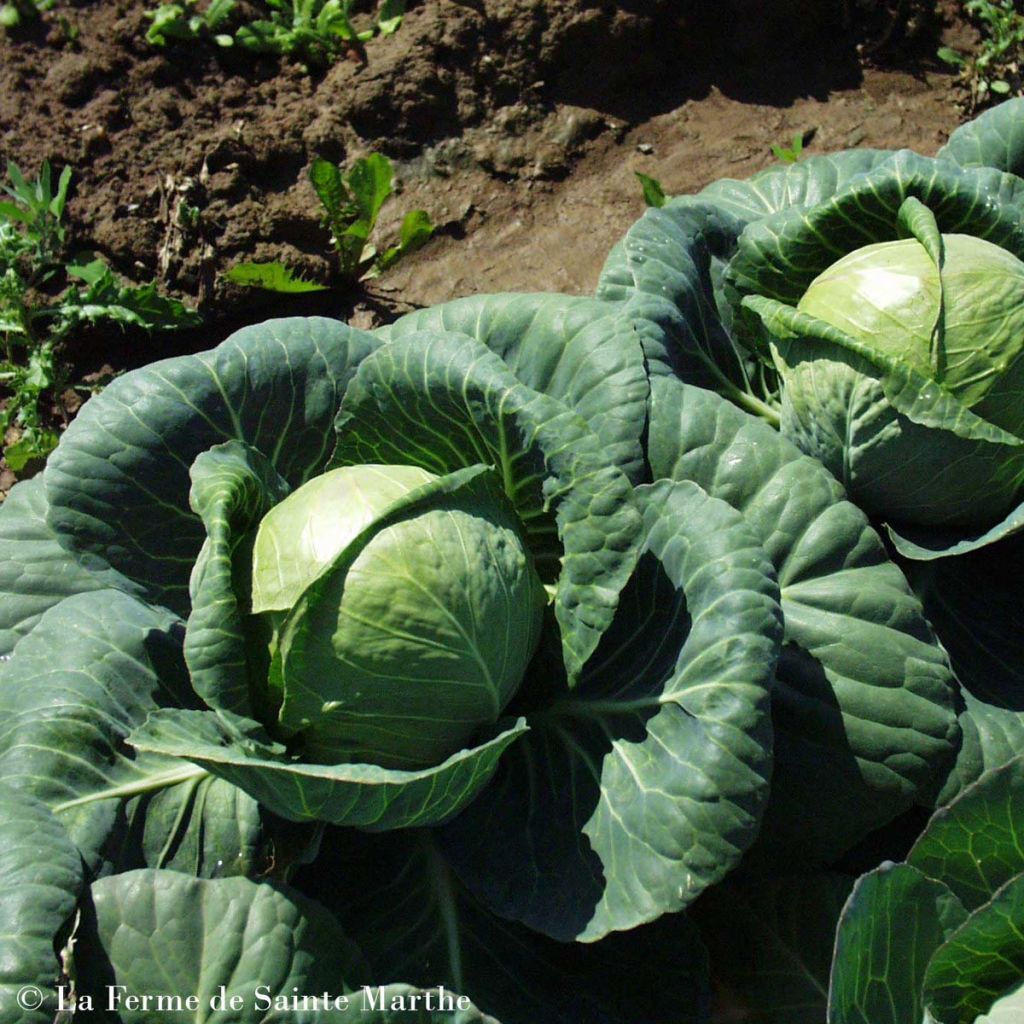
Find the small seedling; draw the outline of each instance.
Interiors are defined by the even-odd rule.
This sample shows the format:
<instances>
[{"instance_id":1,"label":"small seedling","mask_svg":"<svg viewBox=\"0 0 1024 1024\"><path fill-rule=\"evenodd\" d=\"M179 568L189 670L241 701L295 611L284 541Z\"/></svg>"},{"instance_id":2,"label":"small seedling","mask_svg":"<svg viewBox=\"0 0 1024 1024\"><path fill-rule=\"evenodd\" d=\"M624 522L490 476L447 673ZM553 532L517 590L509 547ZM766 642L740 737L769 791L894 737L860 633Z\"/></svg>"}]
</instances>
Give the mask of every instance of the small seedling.
<instances>
[{"instance_id":1,"label":"small seedling","mask_svg":"<svg viewBox=\"0 0 1024 1024\"><path fill-rule=\"evenodd\" d=\"M196 10L198 0L184 0L183 3L162 4L154 12L145 12L152 23L146 34L147 40L154 45L165 46L174 41L192 41L210 37L218 46L229 47L235 42L233 36L225 30L236 6L236 0L212 0L203 11Z\"/></svg>"},{"instance_id":2,"label":"small seedling","mask_svg":"<svg viewBox=\"0 0 1024 1024\"><path fill-rule=\"evenodd\" d=\"M55 0L9 0L9 2L0 3L0 28L15 28L38 17L41 12L47 11L53 8Z\"/></svg>"},{"instance_id":3,"label":"small seedling","mask_svg":"<svg viewBox=\"0 0 1024 1024\"><path fill-rule=\"evenodd\" d=\"M147 40L154 45L165 46L173 42L209 39L224 47L237 45L252 52L291 56L310 67L324 67L344 52L353 51L363 57L362 44L377 34L390 35L400 27L405 11L405 0L380 0L373 27L358 32L351 21L352 0L268 0L263 4L266 16L253 19L233 31L230 23L238 5L236 0L213 0L200 10L197 0L182 0L177 3L165 3L146 15L152 22L147 33Z\"/></svg>"},{"instance_id":4,"label":"small seedling","mask_svg":"<svg viewBox=\"0 0 1024 1024\"><path fill-rule=\"evenodd\" d=\"M331 233L331 243L337 258L337 276L343 284L350 286L386 271L403 257L421 246L432 236L434 228L427 213L422 210L410 211L401 221L398 243L380 251L371 240L381 209L394 192L392 164L382 154L372 154L356 161L346 174L338 165L324 159L315 159L309 173L310 181L323 207L325 223ZM235 283L282 292L304 292L317 290L322 287L295 275L280 263L259 264L246 262L232 269L224 276Z\"/></svg>"},{"instance_id":5,"label":"small seedling","mask_svg":"<svg viewBox=\"0 0 1024 1024\"><path fill-rule=\"evenodd\" d=\"M661 184L658 180L640 172L634 172L641 185L643 197L647 206L652 207L659 208L664 206L666 202L666 196Z\"/></svg>"},{"instance_id":6,"label":"small seedling","mask_svg":"<svg viewBox=\"0 0 1024 1024\"><path fill-rule=\"evenodd\" d=\"M56 400L67 386L70 372L63 355L66 338L84 324L110 322L141 327L148 330L180 327L198 323L198 317L177 300L159 296L153 283L139 287L123 284L103 260L84 254L69 262L64 259L66 230L63 220L72 170L66 166L55 181L49 164L44 161L38 179L29 182L14 163L8 164L8 184L1 187L8 198L0 202L0 383L6 393L0 413L0 435L5 441L12 432L16 437L3 451L9 468L19 473L31 460L44 458L57 443L57 434L43 412L46 396Z\"/></svg>"},{"instance_id":7,"label":"small seedling","mask_svg":"<svg viewBox=\"0 0 1024 1024\"><path fill-rule=\"evenodd\" d=\"M966 0L963 6L966 12L977 24L983 34L975 54L965 54L949 47L941 47L936 55L946 63L958 69L960 79L968 91L967 107L971 113L995 100L1004 98L1012 93L1020 94L1024 78L1021 71L1024 60L1024 15L1018 13L1014 0Z\"/></svg>"},{"instance_id":8,"label":"small seedling","mask_svg":"<svg viewBox=\"0 0 1024 1024\"><path fill-rule=\"evenodd\" d=\"M781 161L789 163L796 163L800 158L803 152L806 140L806 133L802 132L798 132L793 135L790 145L788 147L780 144L771 144L771 151L775 158Z\"/></svg>"}]
</instances>

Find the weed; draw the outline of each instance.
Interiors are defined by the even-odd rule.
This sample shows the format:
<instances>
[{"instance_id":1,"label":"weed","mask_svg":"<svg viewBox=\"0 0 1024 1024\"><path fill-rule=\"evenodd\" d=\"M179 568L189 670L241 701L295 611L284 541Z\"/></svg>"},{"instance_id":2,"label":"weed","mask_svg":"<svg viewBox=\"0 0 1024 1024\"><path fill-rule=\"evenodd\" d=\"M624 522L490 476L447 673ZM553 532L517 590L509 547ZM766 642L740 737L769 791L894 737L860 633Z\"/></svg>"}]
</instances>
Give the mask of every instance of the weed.
<instances>
[{"instance_id":1,"label":"weed","mask_svg":"<svg viewBox=\"0 0 1024 1024\"><path fill-rule=\"evenodd\" d=\"M1012 94L1020 95L1023 82L1021 69L1024 58L1024 15L1020 14L1013 0L966 0L963 4L964 11L979 27L983 35L975 53L965 54L949 47L943 47L937 51L938 57L959 70L959 77L968 94L965 106L972 113L992 102Z\"/></svg>"},{"instance_id":2,"label":"weed","mask_svg":"<svg viewBox=\"0 0 1024 1024\"><path fill-rule=\"evenodd\" d=\"M659 208L665 205L666 201L666 196L661 184L658 180L640 172L634 172L641 185L643 197L647 206Z\"/></svg>"},{"instance_id":3,"label":"weed","mask_svg":"<svg viewBox=\"0 0 1024 1024\"><path fill-rule=\"evenodd\" d=\"M370 241L382 207L394 192L393 169L389 160L381 154L372 154L356 161L347 173L328 160L318 159L313 162L309 174L310 181L323 207L325 223L331 233L331 242L337 258L337 276L343 284L350 286L386 271L405 255L422 246L433 234L434 228L427 213L422 210L410 211L401 222L398 243L381 251ZM279 263L259 264L239 264L224 276L235 283L283 292L301 292L317 290L323 287L298 277Z\"/></svg>"},{"instance_id":4,"label":"weed","mask_svg":"<svg viewBox=\"0 0 1024 1024\"><path fill-rule=\"evenodd\" d=\"M53 8L55 0L8 0L8 2L0 3L0 28L15 28L38 17L41 12L47 11Z\"/></svg>"},{"instance_id":5,"label":"weed","mask_svg":"<svg viewBox=\"0 0 1024 1024\"><path fill-rule=\"evenodd\" d=\"M44 458L58 441L44 408L44 398L59 396L68 384L69 370L63 356L63 342L76 329L86 324L110 322L152 329L181 327L199 322L197 316L178 301L158 295L154 283L138 287L123 284L104 261L85 253L65 262L66 229L63 220L72 169L66 166L55 181L49 164L44 161L38 179L29 182L14 163L7 165L8 183L1 188L8 198L0 202L0 384L6 393L0 413L0 437L8 441L3 454L10 468L18 473L32 460Z\"/></svg>"},{"instance_id":6,"label":"weed","mask_svg":"<svg viewBox=\"0 0 1024 1024\"><path fill-rule=\"evenodd\" d=\"M814 136L814 128L809 131L797 131L792 140L788 146L777 142L772 142L771 150L772 156L786 164L795 164L800 159L804 152L804 148Z\"/></svg>"},{"instance_id":7,"label":"weed","mask_svg":"<svg viewBox=\"0 0 1024 1024\"><path fill-rule=\"evenodd\" d=\"M209 38L221 46L232 46L234 42L232 35L224 31L236 6L236 0L213 0L202 11L196 10L197 0L184 0L183 3L161 4L154 12L146 12L146 17L152 21L146 35L147 40L154 45L165 46L174 41L188 41Z\"/></svg>"},{"instance_id":8,"label":"weed","mask_svg":"<svg viewBox=\"0 0 1024 1024\"><path fill-rule=\"evenodd\" d=\"M182 0L182 2L164 4L146 15L152 21L146 39L155 45L164 46L174 42L210 39L224 47L236 45L250 51L287 56L299 60L309 68L326 66L343 52L354 51L363 57L362 44L377 34L390 35L398 29L404 16L405 0L380 0L373 26L360 31L354 27L351 18L353 0L265 0L265 16L249 21L232 30L231 22L237 6L236 0L212 0L202 9L198 9L198 0Z\"/></svg>"}]
</instances>

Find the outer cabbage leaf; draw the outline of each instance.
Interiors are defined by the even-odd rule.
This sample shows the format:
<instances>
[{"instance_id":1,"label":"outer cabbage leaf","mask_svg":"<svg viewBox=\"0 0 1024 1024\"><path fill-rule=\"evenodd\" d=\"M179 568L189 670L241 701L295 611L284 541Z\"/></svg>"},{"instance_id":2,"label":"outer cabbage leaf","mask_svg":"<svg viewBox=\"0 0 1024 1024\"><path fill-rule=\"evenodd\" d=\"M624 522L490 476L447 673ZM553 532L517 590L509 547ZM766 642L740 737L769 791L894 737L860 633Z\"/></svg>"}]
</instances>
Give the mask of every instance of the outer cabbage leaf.
<instances>
[{"instance_id":1,"label":"outer cabbage leaf","mask_svg":"<svg viewBox=\"0 0 1024 1024\"><path fill-rule=\"evenodd\" d=\"M272 1013L256 999L260 987L271 1002L277 995L342 995L367 979L361 955L328 912L313 901L279 884L239 878L200 880L175 872L143 869L94 881L76 951L80 993L91 996L95 1007L107 1007L113 986L123 986L122 995L179 997L197 996L197 1008L163 1012L160 1017L181 1024L192 1022L243 1024L274 1020L297 1022L334 1019L332 1014ZM129 1024L153 1021L153 1010L123 1004L109 1019ZM223 985L226 1004L213 1003ZM231 997L240 997L241 1009L230 1007Z\"/></svg>"},{"instance_id":2,"label":"outer cabbage leaf","mask_svg":"<svg viewBox=\"0 0 1024 1024\"><path fill-rule=\"evenodd\" d=\"M125 745L126 736L160 705L187 705L192 698L181 656L180 622L167 612L152 609L120 591L101 591L73 596L45 613L36 629L19 643L11 660L0 667L0 781L39 799L57 815L92 871L143 865L175 867L201 874L248 871L259 861L262 820L255 802L222 781L210 779L192 765L153 756L138 757Z\"/></svg>"},{"instance_id":3,"label":"outer cabbage leaf","mask_svg":"<svg viewBox=\"0 0 1024 1024\"><path fill-rule=\"evenodd\" d=\"M772 840L800 856L831 859L932 791L949 766L960 739L954 711L954 682L946 657L898 567L889 560L879 538L829 473L766 425L713 394L670 379L653 380L649 456L654 476L695 482L741 511L776 565L786 632L771 706L776 734L776 764L765 830Z\"/></svg>"},{"instance_id":4,"label":"outer cabbage leaf","mask_svg":"<svg viewBox=\"0 0 1024 1024\"><path fill-rule=\"evenodd\" d=\"M465 889L451 871L431 830L372 836L345 830L325 834L322 857L297 880L305 887L328 894L328 905L366 955L373 977L402 977L424 988L439 986L469 995L477 1005L507 1024L562 1024L570 1020L585 1020L590 1024L661 1024L668 1019L683 1024L704 1024L708 1000L706 955L692 928L682 916L592 945L563 945L488 912ZM338 860L346 865L342 878L331 865Z\"/></svg>"},{"instance_id":5,"label":"outer cabbage leaf","mask_svg":"<svg viewBox=\"0 0 1024 1024\"><path fill-rule=\"evenodd\" d=\"M516 294L512 293L461 298L406 315L382 332L390 340L423 330L461 333L477 339L503 359L518 379L528 387L554 397L580 414L599 438L608 461L622 469L635 484L643 480L645 468L642 445L648 387L640 344L632 323L615 305L589 298L550 294Z\"/></svg>"},{"instance_id":6,"label":"outer cabbage leaf","mask_svg":"<svg viewBox=\"0 0 1024 1024\"><path fill-rule=\"evenodd\" d=\"M475 464L494 465L518 517L542 580L556 580L555 614L560 626L564 660L570 679L574 679L612 620L619 592L634 566L640 522L627 476L608 463L600 442L580 416L555 399L523 386L502 360L480 343L465 336L422 331L395 340L364 361L346 394L337 419L338 442L331 465L413 464L441 476Z\"/></svg>"},{"instance_id":7,"label":"outer cabbage leaf","mask_svg":"<svg viewBox=\"0 0 1024 1024\"><path fill-rule=\"evenodd\" d=\"M132 590L130 582L102 564L94 570L87 568L84 561L63 548L46 521L47 503L41 479L35 478L16 485L0 508L0 655L9 654L20 637L31 631L45 611L69 595L111 587Z\"/></svg>"},{"instance_id":8,"label":"outer cabbage leaf","mask_svg":"<svg viewBox=\"0 0 1024 1024\"><path fill-rule=\"evenodd\" d=\"M529 718L531 733L506 756L493 785L444 831L445 852L461 879L491 910L559 939L593 941L683 908L733 867L757 834L772 765L768 689L781 629L774 581L764 553L741 516L694 485L662 483L641 489L646 537L644 558L622 596L619 612L574 691L567 691Z\"/></svg>"},{"instance_id":9,"label":"outer cabbage leaf","mask_svg":"<svg viewBox=\"0 0 1024 1024\"><path fill-rule=\"evenodd\" d=\"M457 752L439 765L416 771L389 769L369 764L318 765L295 761L283 744L274 742L257 722L226 712L207 712L166 709L153 712L144 724L133 732L128 741L140 750L186 760L244 790L259 803L288 821L345 824L376 831L432 825L452 817L488 783L504 750L526 731L525 721L498 723L492 736L482 738L476 746Z\"/></svg>"},{"instance_id":10,"label":"outer cabbage leaf","mask_svg":"<svg viewBox=\"0 0 1024 1024\"><path fill-rule=\"evenodd\" d=\"M929 878L910 865L886 864L858 880L844 909L837 932L828 1008L828 1024L919 1024L924 1017L923 982L934 954L967 916L959 901L942 883Z\"/></svg>"},{"instance_id":11,"label":"outer cabbage leaf","mask_svg":"<svg viewBox=\"0 0 1024 1024\"><path fill-rule=\"evenodd\" d=\"M951 135L946 145L939 150L938 157L952 161L964 167L992 168L1024 178L1024 100L1016 98L1004 102L957 128Z\"/></svg>"},{"instance_id":12,"label":"outer cabbage leaf","mask_svg":"<svg viewBox=\"0 0 1024 1024\"><path fill-rule=\"evenodd\" d=\"M0 1021L4 1024L49 1024L54 1018L56 1003L55 983L62 970L54 951L55 938L74 913L83 878L81 858L61 825L41 802L0 784L0 891ZM18 1006L17 994L24 986L33 986L46 996L40 1006L25 1010Z\"/></svg>"},{"instance_id":13,"label":"outer cabbage leaf","mask_svg":"<svg viewBox=\"0 0 1024 1024\"><path fill-rule=\"evenodd\" d=\"M948 805L937 811L907 857L907 862L932 878L941 879L969 912L975 910L993 898L999 889L1016 876L1024 874L1024 835L1020 832L1024 818L1024 758L1019 756L1012 761L983 775Z\"/></svg>"},{"instance_id":14,"label":"outer cabbage leaf","mask_svg":"<svg viewBox=\"0 0 1024 1024\"><path fill-rule=\"evenodd\" d=\"M165 360L121 377L85 405L51 457L43 476L50 507L46 518L62 543L95 555L144 588L147 598L184 614L188 607L188 578L204 541L203 523L188 509L189 469L197 454L226 440L241 440L265 454L277 472L294 486L324 469L333 442L330 427L343 393L359 362L380 343L374 337L331 320L295 318L268 322L241 330L211 352Z\"/></svg>"},{"instance_id":15,"label":"outer cabbage leaf","mask_svg":"<svg viewBox=\"0 0 1024 1024\"><path fill-rule=\"evenodd\" d=\"M999 997L990 1007L987 1013L976 1019L975 1024L1017 1024L1024 1016L1024 981L1019 984L1013 986Z\"/></svg>"},{"instance_id":16,"label":"outer cabbage leaf","mask_svg":"<svg viewBox=\"0 0 1024 1024\"><path fill-rule=\"evenodd\" d=\"M935 954L928 966L924 981L924 1002L933 1018L940 1024L972 1024L978 1016L989 1010L1000 996L1024 977L1024 935L1020 924L1024 919L1024 874L1018 874L997 891L989 902L972 912Z\"/></svg>"},{"instance_id":17,"label":"outer cabbage leaf","mask_svg":"<svg viewBox=\"0 0 1024 1024\"><path fill-rule=\"evenodd\" d=\"M820 204L848 185L850 181L870 172L892 156L889 150L853 149L835 153L808 157L797 162L770 167L744 180L724 178L710 184L697 195L701 200L710 201L723 208L746 224L792 207L805 208Z\"/></svg>"},{"instance_id":18,"label":"outer cabbage leaf","mask_svg":"<svg viewBox=\"0 0 1024 1024\"><path fill-rule=\"evenodd\" d=\"M745 355L736 349L729 334L730 308L721 292L721 279L725 264L734 251L744 223L714 205L686 198L671 201L663 207L648 210L611 252L602 271L597 293L600 298L623 302L623 313L634 321L652 374L673 372L703 386L716 388L739 398L745 393L746 375Z\"/></svg>"},{"instance_id":19,"label":"outer cabbage leaf","mask_svg":"<svg viewBox=\"0 0 1024 1024\"><path fill-rule=\"evenodd\" d=\"M261 452L238 441L226 442L198 455L191 469L190 505L201 518L208 534L199 555L190 580L191 609L185 635L184 650L193 689L209 706L248 716L254 715L252 696L255 672L267 672L266 657L259 657L244 627L244 617L251 612L251 567L254 532L263 516L288 493L288 486Z\"/></svg>"}]
</instances>

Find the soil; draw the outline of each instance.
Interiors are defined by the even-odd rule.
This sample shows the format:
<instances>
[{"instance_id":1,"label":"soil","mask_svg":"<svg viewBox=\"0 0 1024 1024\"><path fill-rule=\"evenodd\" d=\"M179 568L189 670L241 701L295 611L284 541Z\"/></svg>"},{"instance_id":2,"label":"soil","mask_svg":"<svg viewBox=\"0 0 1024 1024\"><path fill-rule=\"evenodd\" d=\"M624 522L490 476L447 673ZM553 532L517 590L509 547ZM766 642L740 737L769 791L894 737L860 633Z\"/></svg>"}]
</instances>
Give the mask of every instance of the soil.
<instances>
[{"instance_id":1,"label":"soil","mask_svg":"<svg viewBox=\"0 0 1024 1024\"><path fill-rule=\"evenodd\" d=\"M96 250L130 280L149 281L199 307L204 328L175 335L81 337L70 355L82 375L212 346L236 326L277 314L323 312L369 326L416 307L471 293L516 290L592 291L608 248L644 210L635 170L655 176L669 194L691 192L722 176L743 177L773 162L771 147L803 132L811 154L853 146L906 147L932 154L958 122L956 82L933 56L937 37L925 31L917 45L882 18L843 27L855 0L838 0L835 11L820 0L724 0L716 5L659 0L412 0L402 27L320 73L308 73L297 63L203 43L156 48L145 41L147 3L124 0L60 0L39 22L0 38L0 156L34 175L44 159L75 171L68 213L73 248ZM239 261L277 261L331 284L330 241L305 171L317 155L341 163L376 149L393 159L401 192L383 212L379 229L387 238L408 209L425 208L439 229L429 244L355 296L338 289L305 297L273 295L224 283L222 273ZM944 43L963 46L971 34L945 4ZM356 2L357 20L368 24L373 4ZM199 210L195 221L182 216L183 206Z\"/></svg>"}]
</instances>

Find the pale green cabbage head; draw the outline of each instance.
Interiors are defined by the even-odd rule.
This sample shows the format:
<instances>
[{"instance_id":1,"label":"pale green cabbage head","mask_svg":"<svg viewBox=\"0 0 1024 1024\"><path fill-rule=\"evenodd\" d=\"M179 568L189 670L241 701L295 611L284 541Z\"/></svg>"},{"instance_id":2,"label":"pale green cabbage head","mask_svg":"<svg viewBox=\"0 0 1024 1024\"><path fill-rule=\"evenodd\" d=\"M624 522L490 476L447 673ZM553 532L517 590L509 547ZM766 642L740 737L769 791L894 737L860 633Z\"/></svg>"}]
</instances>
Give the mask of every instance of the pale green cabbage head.
<instances>
[{"instance_id":1,"label":"pale green cabbage head","mask_svg":"<svg viewBox=\"0 0 1024 1024\"><path fill-rule=\"evenodd\" d=\"M1017 435L1024 431L1024 263L1010 252L983 239L960 234L942 235L944 255L941 273L921 243L913 238L874 244L858 249L836 262L814 280L796 308L829 323L887 355L901 359L941 385L977 415Z\"/></svg>"},{"instance_id":2,"label":"pale green cabbage head","mask_svg":"<svg viewBox=\"0 0 1024 1024\"><path fill-rule=\"evenodd\" d=\"M253 554L252 607L268 638L270 662L265 689L255 697L307 759L324 763L361 762L406 769L435 765L466 745L480 728L496 721L517 690L539 637L545 594L514 511L497 491L445 494L441 478L412 466L360 465L333 470L302 486L269 512L258 527Z\"/></svg>"}]
</instances>

